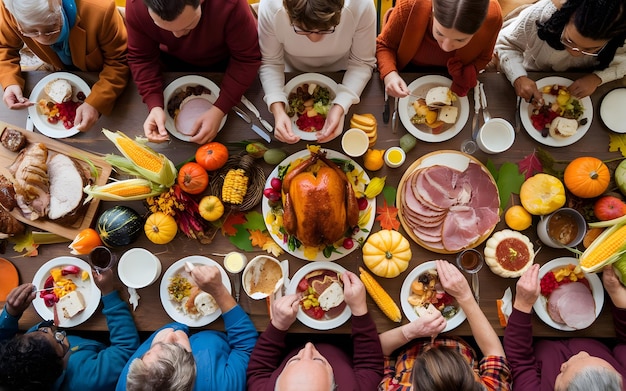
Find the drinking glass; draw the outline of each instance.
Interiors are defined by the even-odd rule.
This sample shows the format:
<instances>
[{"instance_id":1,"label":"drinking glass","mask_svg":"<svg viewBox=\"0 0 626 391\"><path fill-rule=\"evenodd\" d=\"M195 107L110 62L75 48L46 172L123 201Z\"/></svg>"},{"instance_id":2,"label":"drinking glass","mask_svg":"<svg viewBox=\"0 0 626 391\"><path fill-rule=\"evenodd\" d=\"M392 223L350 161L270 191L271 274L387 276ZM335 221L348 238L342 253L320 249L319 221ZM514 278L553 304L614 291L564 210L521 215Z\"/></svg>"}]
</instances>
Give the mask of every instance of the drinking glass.
<instances>
[{"instance_id":1,"label":"drinking glass","mask_svg":"<svg viewBox=\"0 0 626 391\"><path fill-rule=\"evenodd\" d=\"M89 254L89 262L91 266L96 272L96 273L100 274L112 268L116 260L116 255L108 248L104 246L96 246Z\"/></svg>"},{"instance_id":2,"label":"drinking glass","mask_svg":"<svg viewBox=\"0 0 626 391\"><path fill-rule=\"evenodd\" d=\"M476 301L479 302L479 282L478 273L481 269L484 263L484 257L480 251L473 249L466 249L459 253L456 258L457 266L465 272L471 275L471 287Z\"/></svg>"}]
</instances>

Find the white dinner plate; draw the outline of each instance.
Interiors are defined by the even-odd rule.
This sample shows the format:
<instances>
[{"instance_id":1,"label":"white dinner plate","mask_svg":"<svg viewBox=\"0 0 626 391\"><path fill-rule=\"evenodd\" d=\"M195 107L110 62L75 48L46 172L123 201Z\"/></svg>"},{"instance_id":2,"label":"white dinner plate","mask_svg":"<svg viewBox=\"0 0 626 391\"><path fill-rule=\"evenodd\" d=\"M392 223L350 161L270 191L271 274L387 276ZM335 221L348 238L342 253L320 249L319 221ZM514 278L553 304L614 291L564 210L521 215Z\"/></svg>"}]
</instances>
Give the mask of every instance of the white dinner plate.
<instances>
[{"instance_id":1,"label":"white dinner plate","mask_svg":"<svg viewBox=\"0 0 626 391\"><path fill-rule=\"evenodd\" d=\"M305 73L294 77L284 86L284 91L287 96L299 86L305 83L314 83L329 89L334 96L336 94L338 86L336 82L330 78L324 75L316 73ZM306 132L299 129L296 123L298 116L294 115L292 118L292 132L303 140L311 141L313 140L317 140L316 136L316 132ZM339 126L343 129L343 118Z\"/></svg>"},{"instance_id":2,"label":"white dinner plate","mask_svg":"<svg viewBox=\"0 0 626 391\"><path fill-rule=\"evenodd\" d=\"M564 331L575 331L575 328L555 322L550 316L547 310L547 298L540 293L537 301L534 303L533 308L535 312L544 323L556 329ZM597 319L602 309L604 301L604 289L601 280L596 274L590 273L585 273L585 277L588 281L591 288L593 297L595 302L595 315ZM575 258L571 257L561 257L550 261L540 267L538 276L540 280L545 274L556 269L570 264L577 265L579 261Z\"/></svg>"},{"instance_id":3,"label":"white dinner plate","mask_svg":"<svg viewBox=\"0 0 626 391\"><path fill-rule=\"evenodd\" d=\"M167 86L164 91L164 101L166 120L165 127L175 137L183 141L189 141L191 137L180 133L176 129L174 119L170 115L167 109L168 102L174 93L184 89L188 86L192 86L201 85L211 91L210 98L208 99L212 104L218 99L220 92L220 88L213 82L207 78L196 75L187 75L176 79ZM222 129L227 119L227 115L224 115L218 131Z\"/></svg>"},{"instance_id":4,"label":"white dinner plate","mask_svg":"<svg viewBox=\"0 0 626 391\"><path fill-rule=\"evenodd\" d=\"M195 265L201 265L216 266L220 271L222 282L230 293L232 292L230 280L226 272L220 264L209 258L197 255L193 255L184 258L177 261L168 268L163 275L160 286L160 296L163 307L169 316L175 321L191 327L201 327L211 323L221 315L221 310L219 309L211 314L194 319L188 316L178 309L175 303L169 298L168 287L170 283L170 278L177 274L188 278L193 283L189 274L184 270L185 262L189 262Z\"/></svg>"},{"instance_id":5,"label":"white dinner plate","mask_svg":"<svg viewBox=\"0 0 626 391\"><path fill-rule=\"evenodd\" d=\"M337 328L346 322L351 316L351 311L348 305L346 305L343 311L335 318L328 320L318 320L311 317L304 313L299 305L297 314L297 318L300 322L309 327L318 330L327 330ZM316 270L331 270L340 273L346 272L346 269L340 265L330 262L317 262L315 263L309 263L297 271L291 279L286 291L287 295L296 293L297 287L300 281L309 273Z\"/></svg>"},{"instance_id":6,"label":"white dinner plate","mask_svg":"<svg viewBox=\"0 0 626 391\"><path fill-rule=\"evenodd\" d=\"M61 121L54 124L49 123L46 115L38 113L38 104L39 100L47 96L44 91L45 86L51 81L55 79L64 79L68 81L72 87L72 100L77 101L76 95L80 92L84 93L86 97L90 94L91 90L88 84L81 78L71 73L65 72L56 72L46 76L39 81L33 89L29 98L33 105L28 107L28 113L32 120L35 127L43 134L51 138L68 138L80 132L75 126L70 129L66 129Z\"/></svg>"},{"instance_id":7,"label":"white dinner plate","mask_svg":"<svg viewBox=\"0 0 626 391\"><path fill-rule=\"evenodd\" d=\"M403 283L401 288L400 295L401 306L404 313L410 323L419 317L410 303L409 305L408 298L411 293L411 283L415 280L423 273L431 269L436 269L436 261L426 261L416 267L408 274ZM454 329L460 325L466 319L466 315L460 306L458 306L458 312L448 320L446 326L442 332L446 332Z\"/></svg>"},{"instance_id":8,"label":"white dinner plate","mask_svg":"<svg viewBox=\"0 0 626 391\"><path fill-rule=\"evenodd\" d=\"M347 249L342 246L337 248L331 253L329 257L325 257L321 251L318 252L317 257L313 260L328 261L333 261L344 257L357 249L359 239L365 240L372 228L375 220L376 210L376 198L368 199L368 207L359 213L359 217L371 210L370 216L366 224L360 227L359 232L352 236L355 245L351 248ZM266 217L273 212L268 198L263 197L262 204L262 211L267 229L274 240L283 250L292 255L308 261L313 259L306 258L303 245L293 250L289 249L289 243L280 236L273 232L271 224ZM310 156L310 150L302 150L288 157L275 167L275 168L267 178L265 188L271 187L271 182L272 178L277 178L280 167L289 165L297 159ZM334 150L322 149L327 152L326 158L335 159L349 160L357 170L363 173L364 182L369 184L370 178L360 165L350 158L343 154Z\"/></svg>"},{"instance_id":9,"label":"white dinner plate","mask_svg":"<svg viewBox=\"0 0 626 391\"><path fill-rule=\"evenodd\" d=\"M399 108L398 110L400 118L405 128L418 139L427 142L441 142L451 139L461 131L467 122L469 115L469 102L467 96L463 97L457 97L457 101L452 104L459 109L456 123L446 130L438 134L432 134L427 125L415 125L411 122L411 118L416 114L412 104L417 99L413 96L407 96L399 99L398 104ZM446 77L438 75L428 75L418 78L407 86L413 95L425 97L428 91L432 88L440 86L450 87L453 81Z\"/></svg>"},{"instance_id":10,"label":"white dinner plate","mask_svg":"<svg viewBox=\"0 0 626 391\"><path fill-rule=\"evenodd\" d=\"M616 88L605 95L605 96L602 100L600 108L600 116L605 125L611 130L618 133L626 133L626 88Z\"/></svg>"},{"instance_id":11,"label":"white dinner plate","mask_svg":"<svg viewBox=\"0 0 626 391\"><path fill-rule=\"evenodd\" d=\"M63 278L70 278L76 285L78 291L82 294L85 304L85 309L71 319L59 318L59 327L70 328L81 324L90 318L99 306L101 296L101 292L94 282L91 268L89 264L79 258L67 256L62 256L50 260L40 267L33 279L33 284L38 290L44 288L45 281L50 275L50 271L55 268L60 268L64 266L71 265L77 266L82 270L88 271L89 275L89 279L82 281L81 275L76 276L72 275L67 275ZM46 306L44 301L38 294L33 301L33 305L38 314L45 320L49 320L54 319L54 313L52 308Z\"/></svg>"},{"instance_id":12,"label":"white dinner plate","mask_svg":"<svg viewBox=\"0 0 626 391\"><path fill-rule=\"evenodd\" d=\"M540 131L534 128L532 124L531 118L533 107L529 103L522 99L520 106L520 116L523 126L531 137L542 144L554 147L561 147L570 145L581 139L589 129L593 118L593 108L591 99L588 96L580 100L580 102L584 108L584 112L579 120L584 118L588 119L585 125L580 125L576 133L569 137L561 139L557 139L550 136L543 137ZM571 85L573 81L564 77L552 76L537 80L536 84L539 90L548 85L558 85L567 86ZM555 96L548 94L544 94L544 103L550 103L556 100Z\"/></svg>"}]
</instances>

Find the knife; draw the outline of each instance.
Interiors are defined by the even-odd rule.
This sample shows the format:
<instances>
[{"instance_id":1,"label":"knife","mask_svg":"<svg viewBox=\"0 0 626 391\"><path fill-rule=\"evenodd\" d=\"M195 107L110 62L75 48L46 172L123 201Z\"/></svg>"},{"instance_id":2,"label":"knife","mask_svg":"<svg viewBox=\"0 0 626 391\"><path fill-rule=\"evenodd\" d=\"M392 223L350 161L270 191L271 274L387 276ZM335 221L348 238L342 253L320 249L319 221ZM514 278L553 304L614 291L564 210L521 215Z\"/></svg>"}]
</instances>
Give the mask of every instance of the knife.
<instances>
[{"instance_id":1,"label":"knife","mask_svg":"<svg viewBox=\"0 0 626 391\"><path fill-rule=\"evenodd\" d=\"M385 90L384 97L384 110L382 115L383 119L383 121L386 125L389 121L390 109L390 103L389 101L387 92Z\"/></svg>"},{"instance_id":2,"label":"knife","mask_svg":"<svg viewBox=\"0 0 626 391\"><path fill-rule=\"evenodd\" d=\"M237 106L233 106L232 108L235 113L242 119L247 123L250 124L251 128L253 131L267 142L271 142L271 139L269 135L262 129L256 125L252 123L252 121L249 115L247 114Z\"/></svg>"},{"instance_id":3,"label":"knife","mask_svg":"<svg viewBox=\"0 0 626 391\"><path fill-rule=\"evenodd\" d=\"M517 96L516 110L515 117L515 132L517 133L520 131L521 127L521 115L520 111L521 103L521 97Z\"/></svg>"},{"instance_id":4,"label":"knife","mask_svg":"<svg viewBox=\"0 0 626 391\"><path fill-rule=\"evenodd\" d=\"M480 125L479 112L481 107L480 90L478 82L474 88L474 114L472 128L472 140L476 140L478 132Z\"/></svg>"},{"instance_id":5,"label":"knife","mask_svg":"<svg viewBox=\"0 0 626 391\"><path fill-rule=\"evenodd\" d=\"M259 111L252 102L248 100L245 96L242 95L241 100L241 101L256 117L267 131L272 132L273 132L273 126L268 122L261 117Z\"/></svg>"},{"instance_id":6,"label":"knife","mask_svg":"<svg viewBox=\"0 0 626 391\"><path fill-rule=\"evenodd\" d=\"M394 111L392 115L391 121L392 133L396 133L398 128L398 123L399 117L398 119L399 102L399 98L395 96L394 103Z\"/></svg>"}]
</instances>

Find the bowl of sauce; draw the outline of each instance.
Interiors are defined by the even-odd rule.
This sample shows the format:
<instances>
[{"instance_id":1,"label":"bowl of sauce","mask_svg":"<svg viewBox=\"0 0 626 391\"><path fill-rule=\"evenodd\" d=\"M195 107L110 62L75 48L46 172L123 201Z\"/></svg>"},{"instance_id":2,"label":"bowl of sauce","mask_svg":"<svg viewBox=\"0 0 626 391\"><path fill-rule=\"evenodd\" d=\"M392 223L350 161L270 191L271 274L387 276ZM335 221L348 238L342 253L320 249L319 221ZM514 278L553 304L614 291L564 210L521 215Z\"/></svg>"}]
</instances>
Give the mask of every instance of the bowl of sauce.
<instances>
[{"instance_id":1,"label":"bowl of sauce","mask_svg":"<svg viewBox=\"0 0 626 391\"><path fill-rule=\"evenodd\" d=\"M561 208L547 216L542 216L537 228L537 233L541 241L546 245L553 248L574 247L581 243L586 233L587 225L585 218L581 213L571 208Z\"/></svg>"}]
</instances>

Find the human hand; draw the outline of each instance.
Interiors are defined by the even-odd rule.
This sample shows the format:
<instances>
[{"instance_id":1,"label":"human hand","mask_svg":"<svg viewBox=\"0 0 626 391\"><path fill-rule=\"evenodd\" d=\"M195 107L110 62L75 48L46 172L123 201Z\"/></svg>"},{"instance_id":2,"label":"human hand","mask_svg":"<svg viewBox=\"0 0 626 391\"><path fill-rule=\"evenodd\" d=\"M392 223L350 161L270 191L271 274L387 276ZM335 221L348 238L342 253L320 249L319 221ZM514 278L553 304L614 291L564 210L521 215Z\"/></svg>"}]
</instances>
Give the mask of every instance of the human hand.
<instances>
[{"instance_id":1,"label":"human hand","mask_svg":"<svg viewBox=\"0 0 626 391\"><path fill-rule=\"evenodd\" d=\"M389 96L396 97L400 98L405 97L411 93L407 86L405 82L402 78L397 71L392 71L384 77L385 90Z\"/></svg>"},{"instance_id":2,"label":"human hand","mask_svg":"<svg viewBox=\"0 0 626 391\"><path fill-rule=\"evenodd\" d=\"M6 309L9 314L16 318L20 318L24 312L35 298L37 294L33 289L35 288L33 284L29 283L25 283L16 287L11 290L7 296L6 303Z\"/></svg>"},{"instance_id":3,"label":"human hand","mask_svg":"<svg viewBox=\"0 0 626 391\"><path fill-rule=\"evenodd\" d=\"M540 286L538 274L539 272L539 264L533 264L519 279L516 285L516 293L513 306L521 312L530 313L534 304L538 297L540 292Z\"/></svg>"},{"instance_id":4,"label":"human hand","mask_svg":"<svg viewBox=\"0 0 626 391\"><path fill-rule=\"evenodd\" d=\"M279 298L273 301L271 311L272 315L271 322L273 326L280 330L284 331L288 330L295 320L298 310L300 304L301 296L296 294L291 294Z\"/></svg>"},{"instance_id":5,"label":"human hand","mask_svg":"<svg viewBox=\"0 0 626 391\"><path fill-rule=\"evenodd\" d=\"M366 294L365 287L357 275L349 271L345 271L341 276L344 286L344 300L350 308L353 315L356 316L360 316L367 313Z\"/></svg>"},{"instance_id":6,"label":"human hand","mask_svg":"<svg viewBox=\"0 0 626 391\"><path fill-rule=\"evenodd\" d=\"M541 106L544 102L543 97L543 93L539 91L535 82L531 79L525 76L519 76L514 82L514 86L516 94L522 98L527 102L535 102L535 104Z\"/></svg>"},{"instance_id":7,"label":"human hand","mask_svg":"<svg viewBox=\"0 0 626 391\"><path fill-rule=\"evenodd\" d=\"M9 109L20 109L25 108L34 104L27 99L23 95L22 89L17 85L8 85L4 90L3 96L3 100Z\"/></svg>"},{"instance_id":8,"label":"human hand","mask_svg":"<svg viewBox=\"0 0 626 391\"><path fill-rule=\"evenodd\" d=\"M568 90L571 94L573 96L579 99L589 96L594 93L597 88L602 82L600 78L595 74L591 73L584 76L574 81L568 88Z\"/></svg>"},{"instance_id":9,"label":"human hand","mask_svg":"<svg viewBox=\"0 0 626 391\"><path fill-rule=\"evenodd\" d=\"M467 300L474 300L474 298L468 283L466 279L458 268L445 260L436 260L436 266L439 280L446 292L455 298L456 298L460 305Z\"/></svg>"},{"instance_id":10,"label":"human hand","mask_svg":"<svg viewBox=\"0 0 626 391\"><path fill-rule=\"evenodd\" d=\"M402 333L408 341L418 338L429 337L434 338L445 329L447 322L439 310L433 310L435 311L428 312L410 323L402 326Z\"/></svg>"},{"instance_id":11,"label":"human hand","mask_svg":"<svg viewBox=\"0 0 626 391\"><path fill-rule=\"evenodd\" d=\"M293 144L299 141L300 137L294 134L292 130L292 121L285 111L285 107L283 102L275 102L271 104L270 109L274 116L275 125L274 126L274 135L278 140L286 143Z\"/></svg>"},{"instance_id":12,"label":"human hand","mask_svg":"<svg viewBox=\"0 0 626 391\"><path fill-rule=\"evenodd\" d=\"M609 295L614 305L619 308L626 308L626 287L622 285L618 278L612 265L608 265L603 268L602 278L603 284L605 289Z\"/></svg>"},{"instance_id":13,"label":"human hand","mask_svg":"<svg viewBox=\"0 0 626 391\"><path fill-rule=\"evenodd\" d=\"M82 132L89 130L95 123L99 118L99 113L94 107L84 101L77 109L75 118L74 123L78 130Z\"/></svg>"},{"instance_id":14,"label":"human hand","mask_svg":"<svg viewBox=\"0 0 626 391\"><path fill-rule=\"evenodd\" d=\"M163 108L159 107L155 107L150 110L150 112L143 125L144 133L150 142L160 143L162 142L169 141L170 139L165 126L166 117Z\"/></svg>"},{"instance_id":15,"label":"human hand","mask_svg":"<svg viewBox=\"0 0 626 391\"><path fill-rule=\"evenodd\" d=\"M321 130L317 132L317 141L321 143L329 142L338 136L343 132L342 121L344 117L344 112L343 108L339 105L335 104L331 108L328 113L325 121L324 126Z\"/></svg>"},{"instance_id":16,"label":"human hand","mask_svg":"<svg viewBox=\"0 0 626 391\"><path fill-rule=\"evenodd\" d=\"M190 141L199 144L204 144L214 139L216 136L219 130L221 122L225 114L220 109L213 105L210 109L198 118L194 124L193 129L197 129L197 131L190 139Z\"/></svg>"},{"instance_id":17,"label":"human hand","mask_svg":"<svg viewBox=\"0 0 626 391\"><path fill-rule=\"evenodd\" d=\"M101 292L103 296L108 294L115 290L114 285L114 276L113 271L110 267L109 269L103 271L95 272L97 273L92 273L94 282Z\"/></svg>"},{"instance_id":18,"label":"human hand","mask_svg":"<svg viewBox=\"0 0 626 391\"><path fill-rule=\"evenodd\" d=\"M200 265L196 265L190 272L191 277L199 288L215 297L220 293L227 289L223 284L220 270L216 266Z\"/></svg>"}]
</instances>

